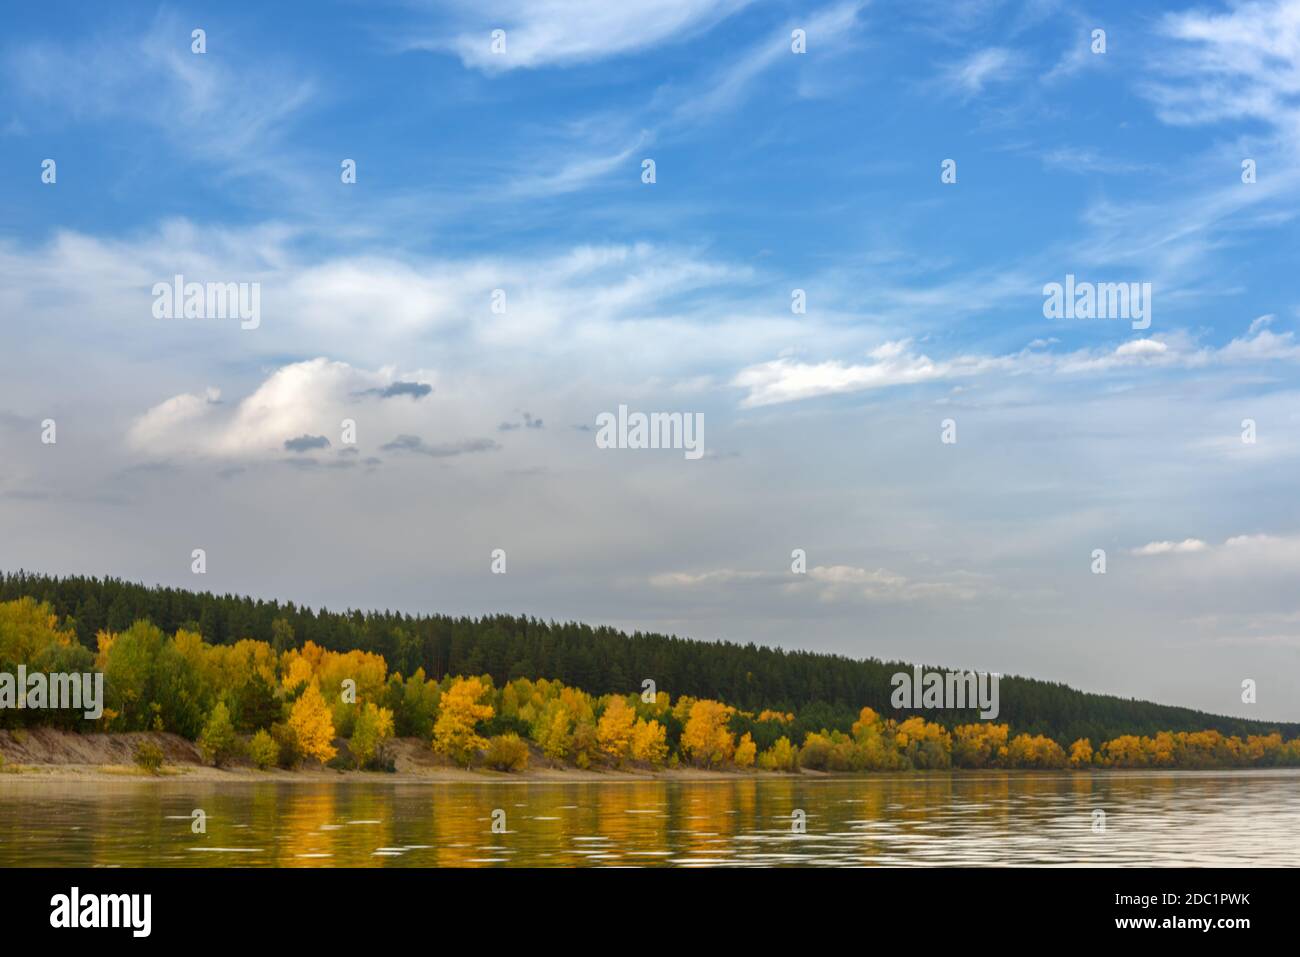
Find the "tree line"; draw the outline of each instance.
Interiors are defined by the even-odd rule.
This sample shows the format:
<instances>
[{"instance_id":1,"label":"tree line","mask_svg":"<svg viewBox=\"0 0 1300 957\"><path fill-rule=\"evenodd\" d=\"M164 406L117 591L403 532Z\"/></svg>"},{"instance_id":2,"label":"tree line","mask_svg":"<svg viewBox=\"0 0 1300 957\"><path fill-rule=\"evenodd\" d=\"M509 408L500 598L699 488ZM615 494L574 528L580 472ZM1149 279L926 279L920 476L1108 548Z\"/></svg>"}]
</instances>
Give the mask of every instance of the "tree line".
<instances>
[{"instance_id":1,"label":"tree line","mask_svg":"<svg viewBox=\"0 0 1300 957\"><path fill-rule=\"evenodd\" d=\"M318 763L341 768L393 769L393 737L419 738L450 763L519 772L535 759L579 767L699 767L783 771L895 771L950 768L1237 767L1300 766L1300 737L1285 742L1281 734L1225 736L1213 730L1120 736L1103 742L1079 738L1067 746L1046 736L1012 732L1008 724L983 721L946 727L917 714L899 721L862 706L847 732L828 728L799 735L793 712L746 710L719 700L649 690L595 695L557 680L521 677L498 684L491 675L427 677L422 667L406 678L373 651L330 651L310 641L277 652L271 643L248 638L217 646L183 627L170 636L144 618L120 632L100 630L93 653L81 645L74 627L45 604L28 597L0 603L0 668L102 672L106 698L100 720L76 711L0 709L0 724L61 724L73 730L171 731L196 740L203 757L215 766L244 759L261 768ZM140 765L155 771L163 756L149 741L136 753Z\"/></svg>"},{"instance_id":2,"label":"tree line","mask_svg":"<svg viewBox=\"0 0 1300 957\"><path fill-rule=\"evenodd\" d=\"M600 696L639 690L646 678L677 696L723 701L744 712L774 711L793 715L789 730L796 741L824 729L849 734L863 706L891 721L917 716L950 729L970 720L970 712L937 709L897 710L891 705L892 675L913 670L911 663L686 638L509 615L469 617L314 609L283 602L143 585L112 578L58 577L21 572L0 574L0 601L28 597L47 604L86 650L95 652L99 633L123 633L139 620L148 620L168 635L183 630L214 646L230 646L247 639L267 644L276 655L311 645L330 652L360 651L376 655L401 675L480 675L499 688L519 678L547 679ZM1300 734L1300 724L1249 720L1114 696L1085 693L1059 683L1005 675L1000 682L1000 718L1015 732L1069 742L1085 738L1099 743L1128 735L1212 731L1241 738L1278 732L1290 739Z\"/></svg>"}]
</instances>

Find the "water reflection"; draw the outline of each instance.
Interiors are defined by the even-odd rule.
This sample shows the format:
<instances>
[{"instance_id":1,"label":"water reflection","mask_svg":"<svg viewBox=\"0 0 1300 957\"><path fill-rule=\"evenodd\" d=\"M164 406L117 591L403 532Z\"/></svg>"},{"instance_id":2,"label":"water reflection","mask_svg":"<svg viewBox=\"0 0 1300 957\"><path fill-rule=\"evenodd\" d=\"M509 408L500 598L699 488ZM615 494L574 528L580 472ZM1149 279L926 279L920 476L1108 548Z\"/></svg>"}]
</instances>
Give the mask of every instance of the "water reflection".
<instances>
[{"instance_id":1,"label":"water reflection","mask_svg":"<svg viewBox=\"0 0 1300 957\"><path fill-rule=\"evenodd\" d=\"M403 866L426 867L552 866L995 865L1300 865L1300 771L1176 772L913 774L834 778L740 776L722 781L492 782L473 784L142 782L51 781L16 776L0 778L0 866ZM206 833L192 833L193 810L206 812ZM806 832L792 827L796 812L804 813ZM1093 829L1097 810L1104 811L1104 831Z\"/></svg>"}]
</instances>

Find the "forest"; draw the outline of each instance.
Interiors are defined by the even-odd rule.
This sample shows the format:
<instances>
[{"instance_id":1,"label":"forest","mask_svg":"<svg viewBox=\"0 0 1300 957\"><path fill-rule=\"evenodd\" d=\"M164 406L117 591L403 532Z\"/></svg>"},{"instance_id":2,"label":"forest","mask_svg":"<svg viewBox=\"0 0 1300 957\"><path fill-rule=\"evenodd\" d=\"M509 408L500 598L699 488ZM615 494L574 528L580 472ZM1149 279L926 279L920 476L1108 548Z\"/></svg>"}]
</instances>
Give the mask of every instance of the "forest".
<instances>
[{"instance_id":1,"label":"forest","mask_svg":"<svg viewBox=\"0 0 1300 957\"><path fill-rule=\"evenodd\" d=\"M261 765L346 760L360 766L383 766L385 742L394 736L423 738L451 762L513 768L535 758L583 767L629 764L868 770L951 767L1234 767L1300 763L1300 726L1259 722L1095 694L1029 678L1002 678L1000 723L973 720L970 711L892 710L890 677L911 664L689 639L501 615L471 618L314 610L296 605L82 577L59 578L21 573L0 575L0 670L103 671L108 692L104 720L92 728L75 714L0 711L0 727L41 722L85 730L170 730L198 742L217 762L239 751ZM350 739L342 759L333 742Z\"/></svg>"}]
</instances>

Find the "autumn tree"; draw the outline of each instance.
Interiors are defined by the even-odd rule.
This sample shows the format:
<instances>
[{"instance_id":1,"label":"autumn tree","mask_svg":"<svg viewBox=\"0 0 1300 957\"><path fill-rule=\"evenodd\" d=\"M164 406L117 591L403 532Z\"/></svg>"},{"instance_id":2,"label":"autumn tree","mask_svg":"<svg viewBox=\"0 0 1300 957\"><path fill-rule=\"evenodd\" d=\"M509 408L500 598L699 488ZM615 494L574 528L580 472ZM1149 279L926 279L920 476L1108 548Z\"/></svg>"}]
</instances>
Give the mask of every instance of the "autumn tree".
<instances>
[{"instance_id":1,"label":"autumn tree","mask_svg":"<svg viewBox=\"0 0 1300 957\"><path fill-rule=\"evenodd\" d=\"M218 702L213 708L197 742L199 749L205 761L219 767L238 755L240 751L240 742L226 706L223 702Z\"/></svg>"},{"instance_id":2,"label":"autumn tree","mask_svg":"<svg viewBox=\"0 0 1300 957\"><path fill-rule=\"evenodd\" d=\"M533 725L532 736L547 757L556 760L564 760L570 756L573 748L572 721L567 709L560 701L552 700Z\"/></svg>"},{"instance_id":3,"label":"autumn tree","mask_svg":"<svg viewBox=\"0 0 1300 957\"><path fill-rule=\"evenodd\" d=\"M477 731L478 722L490 719L494 712L492 706L483 702L489 690L478 677L456 679L441 698L439 713L434 725L433 738L433 750L464 766L468 766L476 753L486 745L486 740Z\"/></svg>"},{"instance_id":4,"label":"autumn tree","mask_svg":"<svg viewBox=\"0 0 1300 957\"><path fill-rule=\"evenodd\" d=\"M360 708L354 724L353 734L348 745L358 766L363 768L383 764L385 744L392 738L394 729L394 720L392 712L371 702L367 702Z\"/></svg>"},{"instance_id":5,"label":"autumn tree","mask_svg":"<svg viewBox=\"0 0 1300 957\"><path fill-rule=\"evenodd\" d=\"M648 721L638 720L635 726L632 743L632 755L634 760L659 768L664 762L668 753L666 741L666 729L658 720L652 719Z\"/></svg>"},{"instance_id":6,"label":"autumn tree","mask_svg":"<svg viewBox=\"0 0 1300 957\"><path fill-rule=\"evenodd\" d=\"M493 769L512 772L521 771L527 768L529 753L527 744L514 731L495 736L487 742L484 758L484 765Z\"/></svg>"},{"instance_id":7,"label":"autumn tree","mask_svg":"<svg viewBox=\"0 0 1300 957\"><path fill-rule=\"evenodd\" d=\"M321 655L315 670L315 675L323 692L328 694L335 726L340 735L349 736L353 733L353 723L366 702L381 703L388 675L385 659L380 655L357 650L340 653L326 650Z\"/></svg>"},{"instance_id":8,"label":"autumn tree","mask_svg":"<svg viewBox=\"0 0 1300 957\"><path fill-rule=\"evenodd\" d=\"M697 763L712 766L720 766L728 763L733 759L736 741L726 726L734 710L720 702L703 698L692 704L681 738L681 746L683 753Z\"/></svg>"},{"instance_id":9,"label":"autumn tree","mask_svg":"<svg viewBox=\"0 0 1300 957\"><path fill-rule=\"evenodd\" d=\"M827 770L829 759L833 744L828 733L810 732L805 737L804 742L799 751L798 758L798 766L814 770Z\"/></svg>"},{"instance_id":10,"label":"autumn tree","mask_svg":"<svg viewBox=\"0 0 1300 957\"><path fill-rule=\"evenodd\" d=\"M308 685L291 709L288 725L294 736L299 751L303 756L313 758L323 763L336 756L337 751L333 744L335 734L330 711L315 681Z\"/></svg>"},{"instance_id":11,"label":"autumn tree","mask_svg":"<svg viewBox=\"0 0 1300 957\"><path fill-rule=\"evenodd\" d=\"M1069 752L1069 765L1074 768L1087 768L1092 766L1093 760L1093 749L1088 738L1080 738L1071 744Z\"/></svg>"},{"instance_id":12,"label":"autumn tree","mask_svg":"<svg viewBox=\"0 0 1300 957\"><path fill-rule=\"evenodd\" d=\"M895 730L895 746L912 767L920 769L939 769L951 767L952 743L951 735L940 725L930 722L919 716L915 716L900 723Z\"/></svg>"},{"instance_id":13,"label":"autumn tree","mask_svg":"<svg viewBox=\"0 0 1300 957\"><path fill-rule=\"evenodd\" d=\"M757 748L750 733L746 732L742 735L735 748L734 755L734 762L737 768L751 768L755 761Z\"/></svg>"},{"instance_id":14,"label":"autumn tree","mask_svg":"<svg viewBox=\"0 0 1300 957\"><path fill-rule=\"evenodd\" d=\"M855 745L852 763L854 770L894 770L905 766L905 760L895 748L893 739L879 715L871 707L862 707L858 718L850 728ZM825 760L829 763L832 759L828 751Z\"/></svg>"},{"instance_id":15,"label":"autumn tree","mask_svg":"<svg viewBox=\"0 0 1300 957\"><path fill-rule=\"evenodd\" d=\"M0 672L14 676L19 665L26 665L30 671L71 674L89 672L93 667L93 657L89 650L81 645L74 630L60 627L48 604L26 597L13 602L0 603ZM82 712L73 710L16 709L11 701L0 707L0 726L40 723L73 729L83 724ZM111 721L112 714L105 709L104 717Z\"/></svg>"},{"instance_id":16,"label":"autumn tree","mask_svg":"<svg viewBox=\"0 0 1300 957\"><path fill-rule=\"evenodd\" d=\"M574 725L572 737L572 745L575 765L582 769L590 766L593 758L599 755L599 747L597 729L595 723L588 719L578 720Z\"/></svg>"},{"instance_id":17,"label":"autumn tree","mask_svg":"<svg viewBox=\"0 0 1300 957\"><path fill-rule=\"evenodd\" d=\"M638 710L639 717L661 721L674 748L689 714L689 698L711 698L759 715L754 728L731 724L731 731L750 731L763 749L783 733L798 743L806 732L825 729L850 733L856 712L865 704L883 713L890 705L888 688L897 663L807 652L794 655L759 646L695 641L665 634L627 634L612 628L593 628L576 622L550 623L510 615L488 615L474 621L441 615L412 616L396 612L330 611L233 595L217 595L78 576L57 577L0 572L0 603L25 599L46 603L65 631L72 625L80 641L92 646L97 633L120 636L139 620L149 618L162 632L198 631L217 647L244 637L268 644L280 655L309 647L381 654L405 676L422 666L428 675L490 673L497 682L544 675L602 690L627 687L631 676L646 673L672 675L676 699L671 715ZM1125 735L1154 737L1160 731L1174 732L1173 766L1229 767L1276 760L1295 761L1300 723L1265 723L1080 692L1062 685L1005 675L1000 684L1001 721L1066 743L1087 736L1101 753L1103 743ZM1199 723L1221 737L1208 751L1175 737ZM1266 737L1276 730L1289 742L1282 749L1250 744L1248 736ZM529 703L534 710L522 720L532 726L550 693ZM209 700L196 711L199 729L213 702ZM243 720L230 697L225 699L238 728ZM765 711L795 716L783 725ZM322 682L321 689L328 701L337 690ZM149 714L135 727L152 725L157 715ZM570 708L574 724L588 720ZM10 708L0 723L18 719ZM310 657L303 664L313 674Z\"/></svg>"},{"instance_id":18,"label":"autumn tree","mask_svg":"<svg viewBox=\"0 0 1300 957\"><path fill-rule=\"evenodd\" d=\"M146 621L138 621L106 643L104 666L107 707L114 712L113 729L127 730L172 731L193 740L201 731L211 704L212 695L200 668L155 626Z\"/></svg>"},{"instance_id":19,"label":"autumn tree","mask_svg":"<svg viewBox=\"0 0 1300 957\"><path fill-rule=\"evenodd\" d=\"M630 755L632 748L636 718L635 712L622 697L614 696L608 703L597 725L597 739L600 750L618 765Z\"/></svg>"},{"instance_id":20,"label":"autumn tree","mask_svg":"<svg viewBox=\"0 0 1300 957\"><path fill-rule=\"evenodd\" d=\"M1010 729L1008 725L983 721L957 726L952 729L952 763L958 767L978 769L1002 766L1005 762Z\"/></svg>"},{"instance_id":21,"label":"autumn tree","mask_svg":"<svg viewBox=\"0 0 1300 957\"><path fill-rule=\"evenodd\" d=\"M293 627L285 618L275 618L271 624L271 646L276 654L281 654L293 648L295 644Z\"/></svg>"},{"instance_id":22,"label":"autumn tree","mask_svg":"<svg viewBox=\"0 0 1300 957\"><path fill-rule=\"evenodd\" d=\"M400 674L395 673L389 677L385 692L385 703L394 714L395 732L398 736L430 739L437 714L442 692L437 682L427 679L423 668L418 668L412 675L404 680Z\"/></svg>"},{"instance_id":23,"label":"autumn tree","mask_svg":"<svg viewBox=\"0 0 1300 957\"><path fill-rule=\"evenodd\" d=\"M1042 735L1021 734L1014 738L1008 746L1008 761L1011 767L1033 769L1058 769L1066 766L1067 760L1064 750L1054 741Z\"/></svg>"},{"instance_id":24,"label":"autumn tree","mask_svg":"<svg viewBox=\"0 0 1300 957\"><path fill-rule=\"evenodd\" d=\"M1106 766L1128 768L1146 767L1147 755L1143 745L1141 737L1134 735L1122 735L1103 743L1101 750L1103 762Z\"/></svg>"},{"instance_id":25,"label":"autumn tree","mask_svg":"<svg viewBox=\"0 0 1300 957\"><path fill-rule=\"evenodd\" d=\"M257 768L264 770L277 764L280 759L280 748L266 729L260 729L252 737L248 745L248 754L250 759Z\"/></svg>"},{"instance_id":26,"label":"autumn tree","mask_svg":"<svg viewBox=\"0 0 1300 957\"><path fill-rule=\"evenodd\" d=\"M798 753L787 736L782 736L768 749L758 757L758 766L766 770L792 772L798 770Z\"/></svg>"}]
</instances>

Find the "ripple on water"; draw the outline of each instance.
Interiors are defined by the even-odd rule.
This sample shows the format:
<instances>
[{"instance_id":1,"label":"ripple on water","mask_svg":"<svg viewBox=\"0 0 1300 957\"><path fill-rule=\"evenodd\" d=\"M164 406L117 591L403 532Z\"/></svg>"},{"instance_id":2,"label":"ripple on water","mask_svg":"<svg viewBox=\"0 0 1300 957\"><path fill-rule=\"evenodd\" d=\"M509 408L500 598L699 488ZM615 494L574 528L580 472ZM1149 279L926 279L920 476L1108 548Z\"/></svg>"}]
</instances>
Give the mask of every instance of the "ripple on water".
<instances>
[{"instance_id":1,"label":"ripple on water","mask_svg":"<svg viewBox=\"0 0 1300 957\"><path fill-rule=\"evenodd\" d=\"M164 781L159 790L104 788L91 782L22 780L0 775L0 866L197 866L308 866L361 866L378 862L397 867L489 865L584 866L768 866L812 863L826 866L1065 865L1300 866L1300 771L1284 770L1233 773L949 774L884 775L810 780L739 775L723 781L562 782L503 795L498 785L406 787L350 783L305 787L262 782L216 787L181 781ZM206 810L211 844L193 845L191 807ZM490 835L485 822L500 807L514 807L509 833ZM804 811L805 834L791 830L794 810ZM1093 833L1093 811L1105 810L1105 831Z\"/></svg>"}]
</instances>

